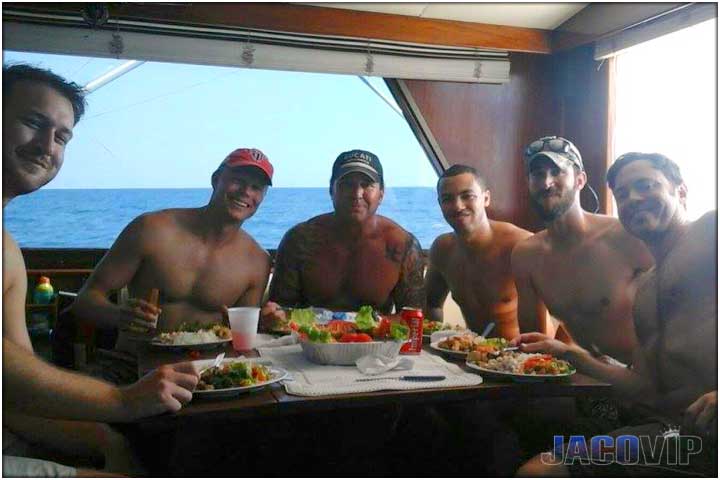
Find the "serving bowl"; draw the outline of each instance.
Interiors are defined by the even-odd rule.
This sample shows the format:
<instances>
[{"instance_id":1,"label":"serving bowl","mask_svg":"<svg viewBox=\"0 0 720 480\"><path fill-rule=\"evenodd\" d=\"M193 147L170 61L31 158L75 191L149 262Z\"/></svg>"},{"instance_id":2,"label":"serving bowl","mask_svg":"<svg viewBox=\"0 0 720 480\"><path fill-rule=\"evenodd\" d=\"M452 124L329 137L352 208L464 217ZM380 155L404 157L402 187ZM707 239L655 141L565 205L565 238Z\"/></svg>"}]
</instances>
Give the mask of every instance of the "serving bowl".
<instances>
[{"instance_id":1,"label":"serving bowl","mask_svg":"<svg viewBox=\"0 0 720 480\"><path fill-rule=\"evenodd\" d=\"M404 342L388 341L381 341L350 343L318 343L305 340L300 342L304 356L311 362L324 365L354 365L358 359L364 356L374 354L381 355L392 358L396 358Z\"/></svg>"}]
</instances>

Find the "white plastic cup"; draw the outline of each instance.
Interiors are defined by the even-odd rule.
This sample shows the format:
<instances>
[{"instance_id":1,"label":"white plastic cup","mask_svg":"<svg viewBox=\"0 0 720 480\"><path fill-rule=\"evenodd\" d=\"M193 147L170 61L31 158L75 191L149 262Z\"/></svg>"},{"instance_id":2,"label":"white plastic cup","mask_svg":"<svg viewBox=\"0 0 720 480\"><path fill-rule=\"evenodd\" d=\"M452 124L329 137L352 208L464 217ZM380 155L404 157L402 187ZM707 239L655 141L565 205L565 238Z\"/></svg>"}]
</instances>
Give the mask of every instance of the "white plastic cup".
<instances>
[{"instance_id":1,"label":"white plastic cup","mask_svg":"<svg viewBox=\"0 0 720 480\"><path fill-rule=\"evenodd\" d=\"M256 307L236 307L228 309L230 326L232 334L232 340L233 348L237 351L243 351L252 350L255 338L257 333L260 308Z\"/></svg>"}]
</instances>

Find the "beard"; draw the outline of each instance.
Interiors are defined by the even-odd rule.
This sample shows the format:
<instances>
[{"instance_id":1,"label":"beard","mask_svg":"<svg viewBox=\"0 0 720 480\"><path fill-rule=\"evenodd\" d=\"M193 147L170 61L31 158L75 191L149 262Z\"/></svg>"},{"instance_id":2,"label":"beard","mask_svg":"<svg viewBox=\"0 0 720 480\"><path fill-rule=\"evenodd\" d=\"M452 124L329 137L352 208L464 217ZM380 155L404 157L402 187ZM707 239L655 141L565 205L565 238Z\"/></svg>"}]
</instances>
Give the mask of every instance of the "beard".
<instances>
[{"instance_id":1,"label":"beard","mask_svg":"<svg viewBox=\"0 0 720 480\"><path fill-rule=\"evenodd\" d=\"M549 208L546 208L541 201L543 194L541 193L531 196L531 204L533 208L542 220L547 223L554 221L568 211L575 201L575 194L578 189L570 189L562 193L558 202Z\"/></svg>"}]
</instances>

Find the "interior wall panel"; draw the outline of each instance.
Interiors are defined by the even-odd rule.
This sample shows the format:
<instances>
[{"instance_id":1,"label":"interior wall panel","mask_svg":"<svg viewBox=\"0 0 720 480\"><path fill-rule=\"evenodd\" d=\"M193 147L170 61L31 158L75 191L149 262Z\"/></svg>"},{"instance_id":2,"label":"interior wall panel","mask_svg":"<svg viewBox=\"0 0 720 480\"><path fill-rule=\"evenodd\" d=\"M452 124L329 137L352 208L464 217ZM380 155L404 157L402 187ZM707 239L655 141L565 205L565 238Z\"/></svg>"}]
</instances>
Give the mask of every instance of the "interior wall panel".
<instances>
[{"instance_id":1,"label":"interior wall panel","mask_svg":"<svg viewBox=\"0 0 720 480\"><path fill-rule=\"evenodd\" d=\"M605 175L611 160L610 138L611 130L610 119L613 115L614 101L610 94L610 80L614 60L599 62L594 60L594 47L589 45L552 56L554 63L553 71L555 75L554 83L556 90L554 97L562 109L560 130L564 136L575 143L582 155L590 186L597 192L599 199L599 213L609 213L610 195L605 183ZM581 194L581 201L584 208L591 211L595 210L595 202L588 190Z\"/></svg>"},{"instance_id":2,"label":"interior wall panel","mask_svg":"<svg viewBox=\"0 0 720 480\"><path fill-rule=\"evenodd\" d=\"M535 138L546 135L561 135L576 143L583 156L591 185L599 193L601 213L607 210L607 198L604 177L608 162L609 67L593 61L591 45L552 56L521 54L511 54L511 81L504 85L482 85L427 81L406 81L406 85L427 125L449 164L462 163L473 166L487 179L492 197L489 213L491 218L510 222L535 232L544 227L530 205L522 154L524 147ZM586 210L594 210L596 201L586 192L582 192L581 203Z\"/></svg>"},{"instance_id":3,"label":"interior wall panel","mask_svg":"<svg viewBox=\"0 0 720 480\"><path fill-rule=\"evenodd\" d=\"M543 227L530 208L522 152L528 142L540 136L554 134L559 126L558 105L553 100L555 90L552 84L553 61L547 56L524 54L511 54L511 81L504 85L485 85L424 81L405 81L436 141L450 164L462 163L475 167L487 180L491 193L491 205L489 212L491 218L511 222L535 232Z\"/></svg>"}]
</instances>

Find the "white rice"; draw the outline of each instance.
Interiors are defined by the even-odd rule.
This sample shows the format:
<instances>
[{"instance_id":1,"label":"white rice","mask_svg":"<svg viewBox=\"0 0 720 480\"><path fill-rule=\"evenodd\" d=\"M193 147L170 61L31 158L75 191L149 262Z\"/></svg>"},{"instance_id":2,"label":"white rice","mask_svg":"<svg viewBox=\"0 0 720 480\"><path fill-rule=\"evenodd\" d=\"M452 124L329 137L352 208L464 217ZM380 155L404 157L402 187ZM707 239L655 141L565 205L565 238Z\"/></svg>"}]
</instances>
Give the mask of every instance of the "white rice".
<instances>
[{"instance_id":1,"label":"white rice","mask_svg":"<svg viewBox=\"0 0 720 480\"><path fill-rule=\"evenodd\" d=\"M210 343L218 342L224 340L220 338L212 331L201 330L196 332L178 332L162 333L158 339L161 343L171 345L188 345Z\"/></svg>"}]
</instances>

